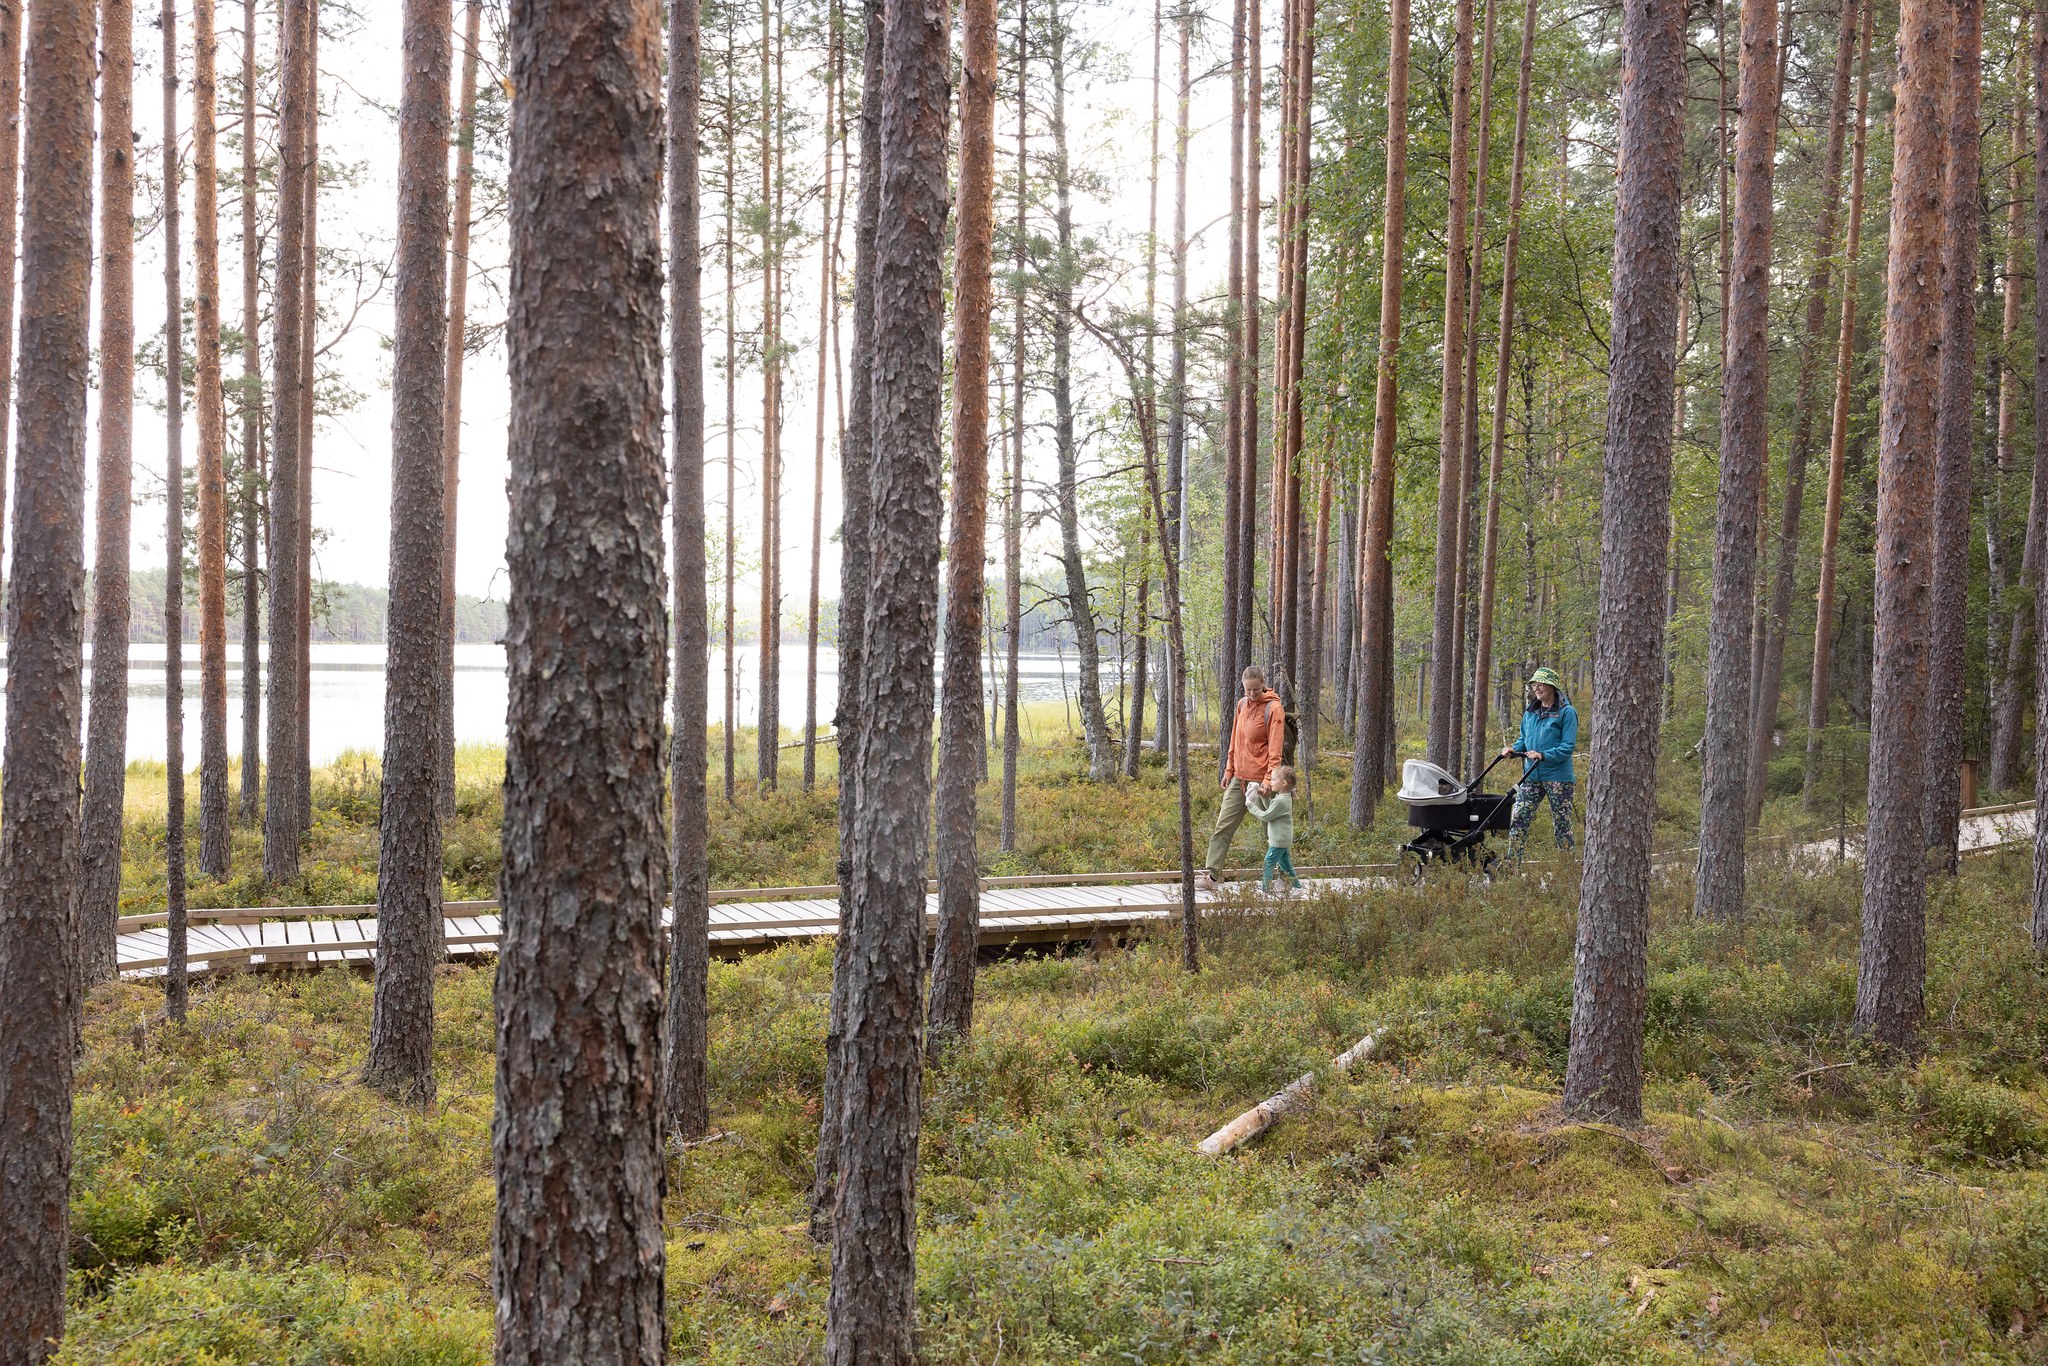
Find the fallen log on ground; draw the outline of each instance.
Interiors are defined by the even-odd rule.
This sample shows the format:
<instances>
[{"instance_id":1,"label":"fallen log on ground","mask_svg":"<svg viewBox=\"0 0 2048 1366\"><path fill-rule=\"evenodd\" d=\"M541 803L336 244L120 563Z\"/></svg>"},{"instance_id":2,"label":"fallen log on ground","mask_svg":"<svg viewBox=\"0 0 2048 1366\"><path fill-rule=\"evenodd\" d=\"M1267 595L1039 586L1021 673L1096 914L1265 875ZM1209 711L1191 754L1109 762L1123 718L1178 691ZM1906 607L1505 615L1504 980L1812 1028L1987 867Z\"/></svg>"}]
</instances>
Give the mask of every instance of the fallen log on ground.
<instances>
[{"instance_id":1,"label":"fallen log on ground","mask_svg":"<svg viewBox=\"0 0 2048 1366\"><path fill-rule=\"evenodd\" d=\"M1314 1086L1316 1074L1311 1072L1301 1076L1270 1098L1246 1111L1202 1141L1198 1150L1207 1155L1222 1155L1266 1131L1284 1114L1300 1105ZM1338 1075L1346 1072L1351 1065L1369 1057L1375 1048L1375 1036L1368 1035L1332 1061L1331 1070Z\"/></svg>"}]
</instances>

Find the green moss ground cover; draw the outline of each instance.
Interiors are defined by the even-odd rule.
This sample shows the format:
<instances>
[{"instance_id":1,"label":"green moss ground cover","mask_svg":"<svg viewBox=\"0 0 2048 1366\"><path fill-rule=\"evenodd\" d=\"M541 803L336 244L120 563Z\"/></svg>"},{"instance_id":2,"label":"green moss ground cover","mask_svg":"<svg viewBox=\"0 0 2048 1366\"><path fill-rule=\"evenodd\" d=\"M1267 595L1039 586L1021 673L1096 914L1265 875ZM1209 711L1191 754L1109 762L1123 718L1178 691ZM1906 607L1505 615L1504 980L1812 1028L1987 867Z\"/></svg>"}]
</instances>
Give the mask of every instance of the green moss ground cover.
<instances>
[{"instance_id":1,"label":"green moss ground cover","mask_svg":"<svg viewBox=\"0 0 2048 1366\"><path fill-rule=\"evenodd\" d=\"M977 1036L929 1072L921 1174L920 1289L926 1359L933 1362L1995 1362L2048 1360L2048 980L2024 946L2029 864L2007 854L1972 863L1932 898L1928 1055L1910 1068L1863 1056L1848 1038L1860 891L1854 872L1760 870L1749 923L1731 930L1693 924L1682 878L1658 890L1649 1019L1649 1125L1633 1133L1557 1120L1569 1009L1573 870L1568 864L1485 888L1455 883L1208 918L1205 971L1188 978L1164 937L1111 955L1015 959L983 970ZM394 1107L355 1082L368 1030L370 983L350 972L216 978L199 985L187 1027L137 1029L158 1007L150 986L122 983L93 997L78 1100L73 1316L64 1362L463 1363L489 1360L491 970L450 965L438 982L440 1101L425 1114ZM713 969L715 1121L729 1136L674 1156L668 1201L670 1322L677 1359L736 1363L818 1361L827 1260L803 1232L830 965L826 946L797 946ZM1071 753L1048 747L1027 764L1025 865L1114 866L1170 848L1172 797L1162 775L1106 791L1076 780ZM827 875L831 797L827 791L747 800L720 816L714 855L724 882ZM1370 1030L1383 1041L1374 1059L1240 1154L1216 1161L1193 1151L1200 1136ZM1382 856L1392 827L1360 836L1320 829L1318 861ZM319 829L355 830L340 766L328 776ZM495 820L494 800L472 770L457 828ZM131 899L148 904L146 847L131 870Z\"/></svg>"}]
</instances>

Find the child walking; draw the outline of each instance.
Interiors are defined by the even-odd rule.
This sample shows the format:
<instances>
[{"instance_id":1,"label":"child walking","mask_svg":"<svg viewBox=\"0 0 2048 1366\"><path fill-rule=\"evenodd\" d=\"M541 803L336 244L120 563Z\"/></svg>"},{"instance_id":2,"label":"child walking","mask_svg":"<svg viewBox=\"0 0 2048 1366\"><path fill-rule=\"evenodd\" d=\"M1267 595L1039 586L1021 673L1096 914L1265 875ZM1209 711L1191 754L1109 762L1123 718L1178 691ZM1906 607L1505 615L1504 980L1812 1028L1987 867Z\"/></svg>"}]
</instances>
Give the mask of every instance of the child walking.
<instances>
[{"instance_id":1,"label":"child walking","mask_svg":"<svg viewBox=\"0 0 2048 1366\"><path fill-rule=\"evenodd\" d=\"M1268 847L1260 887L1262 893L1268 891L1276 874L1285 879L1288 886L1298 889L1301 883L1291 862L1291 847L1293 828L1293 809L1292 792L1295 785L1295 773L1291 766L1281 765L1274 768L1263 785L1255 784L1246 789L1245 800L1247 810L1266 825Z\"/></svg>"}]
</instances>

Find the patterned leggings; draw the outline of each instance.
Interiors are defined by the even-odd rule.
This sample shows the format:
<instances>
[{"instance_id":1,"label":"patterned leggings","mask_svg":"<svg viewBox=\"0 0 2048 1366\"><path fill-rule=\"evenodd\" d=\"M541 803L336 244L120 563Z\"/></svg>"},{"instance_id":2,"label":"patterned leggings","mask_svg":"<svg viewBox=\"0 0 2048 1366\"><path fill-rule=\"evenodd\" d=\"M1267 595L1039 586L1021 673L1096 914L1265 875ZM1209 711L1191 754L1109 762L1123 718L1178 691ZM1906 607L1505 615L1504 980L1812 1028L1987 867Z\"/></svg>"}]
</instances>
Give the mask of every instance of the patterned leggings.
<instances>
[{"instance_id":1,"label":"patterned leggings","mask_svg":"<svg viewBox=\"0 0 2048 1366\"><path fill-rule=\"evenodd\" d=\"M1575 848L1572 828L1575 790L1575 783L1525 781L1516 788L1510 826L1510 855L1518 860L1523 856L1528 834L1540 804L1547 796L1552 815L1557 848L1569 850Z\"/></svg>"}]
</instances>

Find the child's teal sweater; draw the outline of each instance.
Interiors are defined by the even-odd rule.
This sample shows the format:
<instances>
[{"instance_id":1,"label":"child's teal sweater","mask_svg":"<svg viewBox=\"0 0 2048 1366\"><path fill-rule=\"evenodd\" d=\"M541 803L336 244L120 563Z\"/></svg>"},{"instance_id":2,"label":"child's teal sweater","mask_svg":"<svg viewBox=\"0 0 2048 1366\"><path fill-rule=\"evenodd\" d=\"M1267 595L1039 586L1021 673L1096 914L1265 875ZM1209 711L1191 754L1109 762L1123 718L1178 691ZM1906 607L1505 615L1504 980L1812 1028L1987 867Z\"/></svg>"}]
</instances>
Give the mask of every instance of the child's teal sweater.
<instances>
[{"instance_id":1,"label":"child's teal sweater","mask_svg":"<svg viewBox=\"0 0 2048 1366\"><path fill-rule=\"evenodd\" d=\"M1268 794L1262 787L1258 793L1246 795L1246 806L1250 813L1265 824L1269 848L1291 848L1293 825L1292 815L1293 805L1291 793Z\"/></svg>"}]
</instances>

